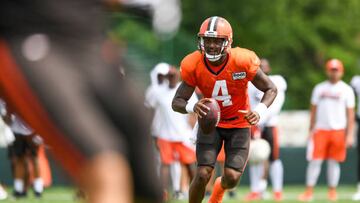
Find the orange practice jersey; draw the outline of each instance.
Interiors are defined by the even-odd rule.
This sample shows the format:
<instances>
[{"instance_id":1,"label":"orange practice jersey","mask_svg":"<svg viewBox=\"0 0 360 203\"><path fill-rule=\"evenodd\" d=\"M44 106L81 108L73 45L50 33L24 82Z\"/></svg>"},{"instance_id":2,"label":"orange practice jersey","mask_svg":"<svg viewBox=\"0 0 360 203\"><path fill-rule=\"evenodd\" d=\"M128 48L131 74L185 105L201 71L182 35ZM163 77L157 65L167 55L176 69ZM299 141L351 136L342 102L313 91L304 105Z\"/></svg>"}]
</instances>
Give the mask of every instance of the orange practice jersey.
<instances>
[{"instance_id":1,"label":"orange practice jersey","mask_svg":"<svg viewBox=\"0 0 360 203\"><path fill-rule=\"evenodd\" d=\"M217 127L226 128L241 128L250 127L250 125L244 118L244 114L239 113L238 110L250 110L248 95L248 81L251 81L254 77L260 65L260 60L253 51L237 47L230 50L227 61L222 66L218 73L213 72L201 51L196 51L186 56L181 63L181 76L184 82L191 86L195 87L197 86L206 98L215 98L218 102L221 108L221 119Z\"/></svg>"}]
</instances>

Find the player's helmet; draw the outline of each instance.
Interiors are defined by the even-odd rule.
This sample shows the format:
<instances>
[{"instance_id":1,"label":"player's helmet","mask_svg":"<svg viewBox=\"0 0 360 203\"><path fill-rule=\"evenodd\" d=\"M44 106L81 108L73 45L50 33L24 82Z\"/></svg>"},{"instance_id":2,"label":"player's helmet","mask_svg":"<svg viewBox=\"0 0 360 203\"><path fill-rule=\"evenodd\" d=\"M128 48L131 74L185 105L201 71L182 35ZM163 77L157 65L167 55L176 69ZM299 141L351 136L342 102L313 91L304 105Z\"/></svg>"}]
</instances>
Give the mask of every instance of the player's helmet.
<instances>
[{"instance_id":1,"label":"player's helmet","mask_svg":"<svg viewBox=\"0 0 360 203\"><path fill-rule=\"evenodd\" d=\"M233 35L232 28L229 22L225 19L221 17L215 16L207 18L201 25L198 35L199 39L199 45L198 45L200 50L205 53L205 55L209 61L216 61L220 59L222 55L226 54L226 53L231 47ZM215 55L206 53L204 43L204 37L206 37L223 38L224 40L220 53Z\"/></svg>"}]
</instances>

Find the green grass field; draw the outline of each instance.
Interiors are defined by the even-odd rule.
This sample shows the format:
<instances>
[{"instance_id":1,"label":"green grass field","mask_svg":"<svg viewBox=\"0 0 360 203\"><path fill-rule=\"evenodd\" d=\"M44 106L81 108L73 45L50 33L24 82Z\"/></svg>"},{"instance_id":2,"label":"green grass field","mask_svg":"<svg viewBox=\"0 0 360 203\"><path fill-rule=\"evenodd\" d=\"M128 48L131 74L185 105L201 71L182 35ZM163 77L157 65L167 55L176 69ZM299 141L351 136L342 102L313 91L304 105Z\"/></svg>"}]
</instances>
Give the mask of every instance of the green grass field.
<instances>
[{"instance_id":1,"label":"green grass field","mask_svg":"<svg viewBox=\"0 0 360 203\"><path fill-rule=\"evenodd\" d=\"M35 203L39 202L44 203L79 203L74 200L74 189L67 187L53 187L46 190L42 198L37 200L30 192L27 198L21 199L15 199L11 197L4 201L0 201L2 203ZM304 186L286 186L284 193L284 199L283 203L290 203L297 202L297 196L304 190ZM342 186L338 187L339 199L337 202L342 203L355 202L350 199L352 195L355 191L355 186L348 185L350 186ZM235 199L230 199L227 195L222 203L237 203L244 202L243 199L248 192L249 191L248 187L239 187L237 191L237 195ZM315 197L313 202L320 203L325 203L329 202L327 199L327 188L324 186L318 186L315 191ZM271 193L269 190L268 195L270 197L262 201L255 201L258 202L264 202L269 203L276 202L271 199ZM184 203L188 201L173 201L169 201L168 203ZM202 202L206 203L207 199Z\"/></svg>"},{"instance_id":2,"label":"green grass field","mask_svg":"<svg viewBox=\"0 0 360 203\"><path fill-rule=\"evenodd\" d=\"M304 191L304 186L286 186L284 192L284 199L283 203L293 203L300 202L297 199L298 195ZM351 198L356 189L355 186L354 186L348 185L350 186L340 186L338 189L339 200L336 202L341 203L343 203L356 202L351 200ZM228 196L225 196L223 203L237 203L246 202L243 200L245 196L249 191L249 187L239 187L237 191L237 193L236 198L230 200ZM311 202L320 203L325 203L329 202L327 199L327 190L326 186L319 186L315 189L315 193L314 200ZM272 200L272 194L270 190L269 190L266 196L268 196L265 200L259 201L254 201L254 203L257 202L275 203L276 202ZM170 201L170 203L184 203L188 201L186 201ZM207 199L206 198L203 202L203 203L207 203Z\"/></svg>"},{"instance_id":3,"label":"green grass field","mask_svg":"<svg viewBox=\"0 0 360 203\"><path fill-rule=\"evenodd\" d=\"M31 190L28 193L28 197L26 198L15 199L10 195L7 200L0 201L2 203L15 203L13 202L20 203L38 203L36 202L43 203L78 203L78 202L74 200L75 189L68 187L51 187L53 188L46 189L44 193L42 198L40 199L35 198ZM11 194L11 190L8 190L8 193Z\"/></svg>"}]
</instances>

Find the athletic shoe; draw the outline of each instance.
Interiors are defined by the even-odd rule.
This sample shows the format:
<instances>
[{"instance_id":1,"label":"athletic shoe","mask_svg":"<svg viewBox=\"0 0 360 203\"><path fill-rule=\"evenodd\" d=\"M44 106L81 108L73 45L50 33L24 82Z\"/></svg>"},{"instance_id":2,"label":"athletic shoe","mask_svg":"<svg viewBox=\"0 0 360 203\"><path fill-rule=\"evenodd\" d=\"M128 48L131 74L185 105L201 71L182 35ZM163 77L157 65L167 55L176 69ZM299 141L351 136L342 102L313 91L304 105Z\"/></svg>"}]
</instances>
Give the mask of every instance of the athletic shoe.
<instances>
[{"instance_id":1,"label":"athletic shoe","mask_svg":"<svg viewBox=\"0 0 360 203\"><path fill-rule=\"evenodd\" d=\"M303 192L305 193L299 195L298 200L304 202L308 202L313 200L313 193L308 191Z\"/></svg>"},{"instance_id":2,"label":"athletic shoe","mask_svg":"<svg viewBox=\"0 0 360 203\"><path fill-rule=\"evenodd\" d=\"M279 192L274 192L274 200L277 202L279 202L283 200L283 195L281 191L277 191Z\"/></svg>"},{"instance_id":3,"label":"athletic shoe","mask_svg":"<svg viewBox=\"0 0 360 203\"><path fill-rule=\"evenodd\" d=\"M255 201L263 199L261 198L261 194L257 192L251 192L245 197L244 201L250 202L248 201Z\"/></svg>"},{"instance_id":4,"label":"athletic shoe","mask_svg":"<svg viewBox=\"0 0 360 203\"><path fill-rule=\"evenodd\" d=\"M337 194L336 189L329 189L328 194L328 200L331 201L337 201Z\"/></svg>"}]
</instances>

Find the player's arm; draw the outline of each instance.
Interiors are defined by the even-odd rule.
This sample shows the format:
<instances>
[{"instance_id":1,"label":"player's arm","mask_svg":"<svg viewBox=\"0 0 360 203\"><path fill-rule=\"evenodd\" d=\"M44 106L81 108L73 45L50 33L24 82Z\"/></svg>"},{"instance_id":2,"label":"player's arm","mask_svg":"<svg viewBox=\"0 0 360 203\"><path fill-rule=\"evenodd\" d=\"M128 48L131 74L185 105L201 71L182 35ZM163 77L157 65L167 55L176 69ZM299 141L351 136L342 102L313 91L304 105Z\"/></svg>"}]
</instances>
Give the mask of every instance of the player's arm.
<instances>
[{"instance_id":1,"label":"player's arm","mask_svg":"<svg viewBox=\"0 0 360 203\"><path fill-rule=\"evenodd\" d=\"M5 102L1 101L0 114L3 120L7 125L11 125L12 121L11 116L11 112L10 114L9 108L6 104Z\"/></svg>"},{"instance_id":2,"label":"player's arm","mask_svg":"<svg viewBox=\"0 0 360 203\"><path fill-rule=\"evenodd\" d=\"M317 106L313 104L311 104L310 109L310 122L309 129L310 135L313 131L315 126L316 116Z\"/></svg>"},{"instance_id":3,"label":"player's arm","mask_svg":"<svg viewBox=\"0 0 360 203\"><path fill-rule=\"evenodd\" d=\"M269 107L272 103L276 97L277 93L277 89L275 85L264 72L260 69L258 69L256 74L252 82L257 89L258 89L265 93L264 94L260 102L266 105L266 107Z\"/></svg>"},{"instance_id":4,"label":"player's arm","mask_svg":"<svg viewBox=\"0 0 360 203\"><path fill-rule=\"evenodd\" d=\"M257 89L261 90L264 94L259 104L254 109L254 110L247 113L244 118L252 125L253 125L257 124L260 118L260 116L264 115L264 114L267 109L272 103L276 97L277 93L277 89L275 85L274 84L264 72L260 69L258 69L256 74L253 80L251 81Z\"/></svg>"},{"instance_id":5,"label":"player's arm","mask_svg":"<svg viewBox=\"0 0 360 203\"><path fill-rule=\"evenodd\" d=\"M354 143L354 125L355 115L354 108L347 108L347 122L346 131L347 139L346 137L347 145L348 146L352 146Z\"/></svg>"},{"instance_id":6,"label":"player's arm","mask_svg":"<svg viewBox=\"0 0 360 203\"><path fill-rule=\"evenodd\" d=\"M200 117L206 116L207 113L210 109L205 105L203 104L210 101L208 98L204 98L195 103L188 103L188 101L192 95L195 89L196 88L189 85L185 82L183 81L180 85L173 99L172 103L172 107L174 111L185 114L188 113L194 112Z\"/></svg>"}]
</instances>

